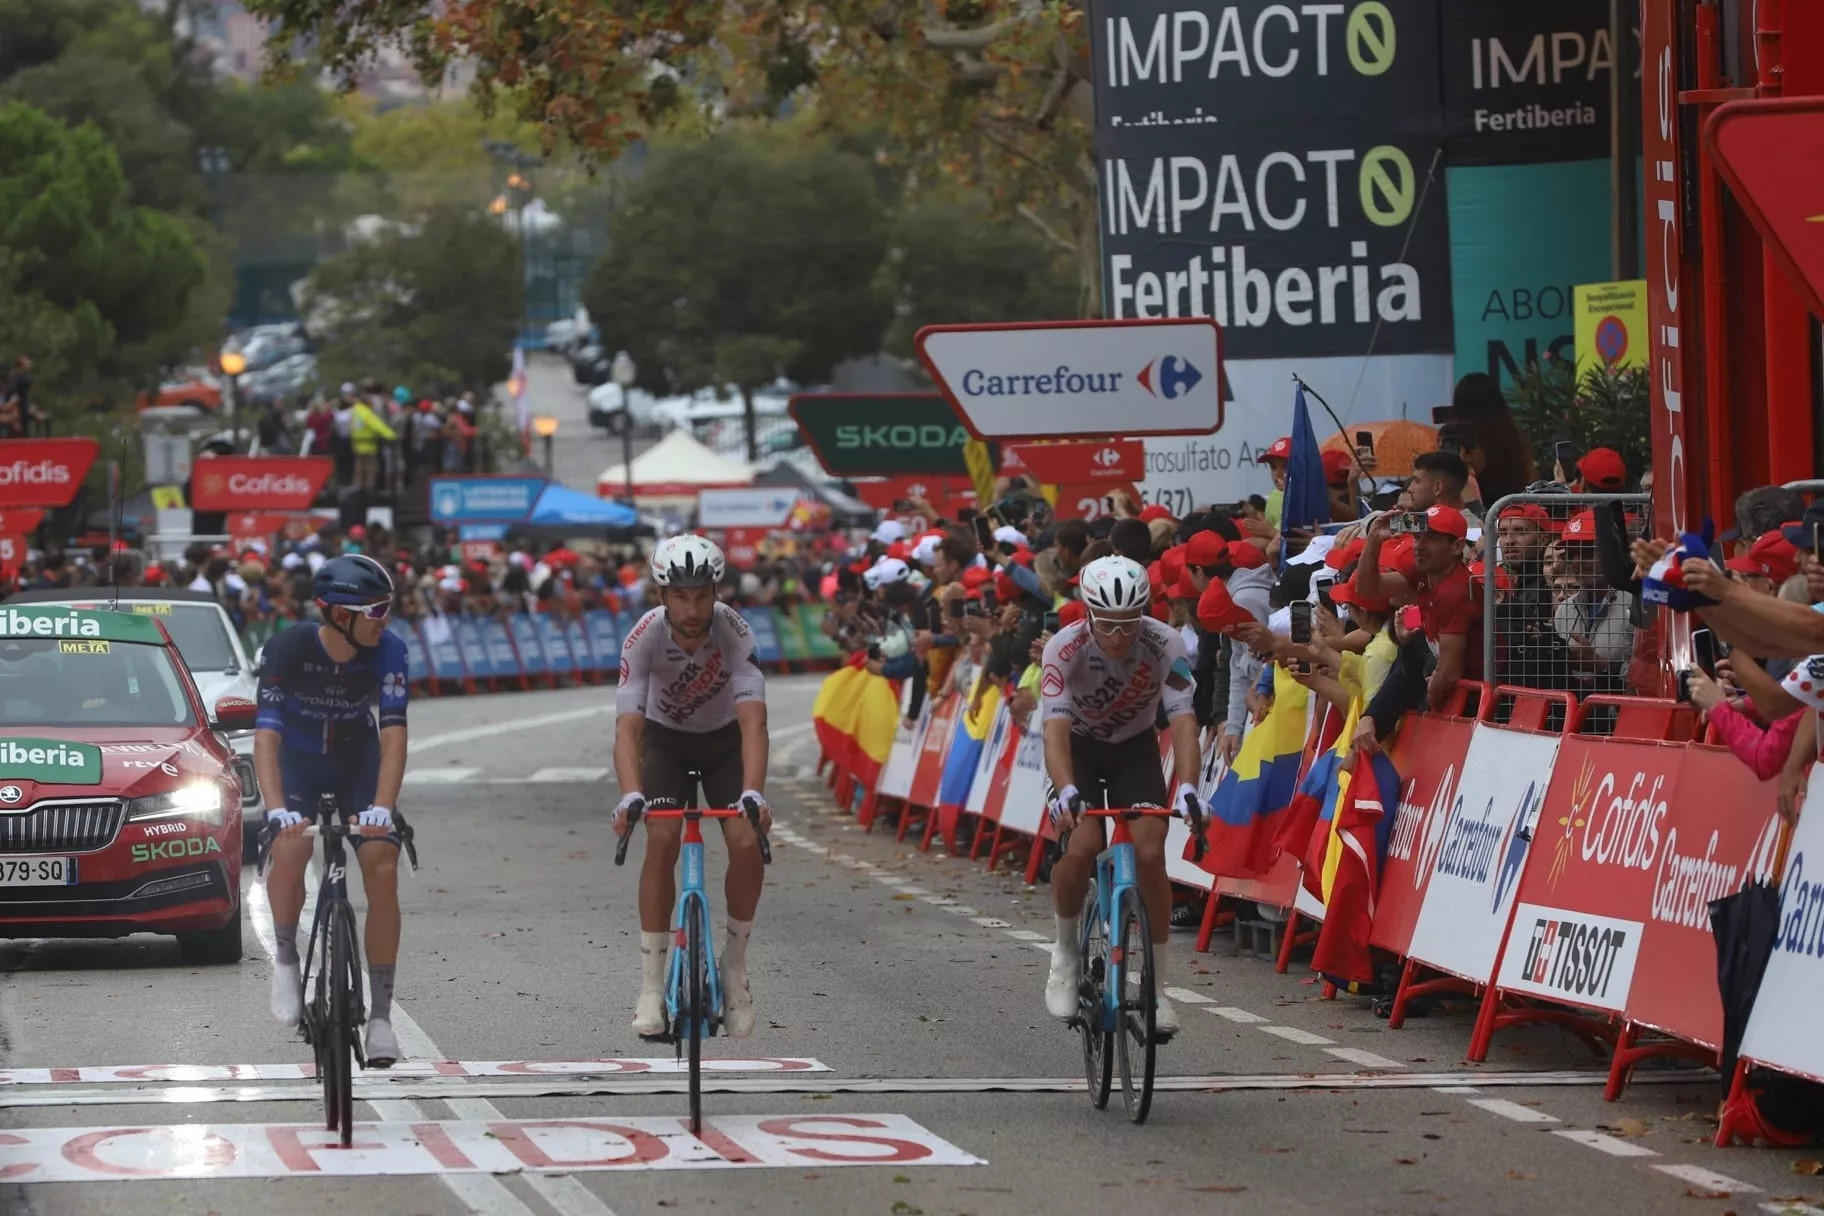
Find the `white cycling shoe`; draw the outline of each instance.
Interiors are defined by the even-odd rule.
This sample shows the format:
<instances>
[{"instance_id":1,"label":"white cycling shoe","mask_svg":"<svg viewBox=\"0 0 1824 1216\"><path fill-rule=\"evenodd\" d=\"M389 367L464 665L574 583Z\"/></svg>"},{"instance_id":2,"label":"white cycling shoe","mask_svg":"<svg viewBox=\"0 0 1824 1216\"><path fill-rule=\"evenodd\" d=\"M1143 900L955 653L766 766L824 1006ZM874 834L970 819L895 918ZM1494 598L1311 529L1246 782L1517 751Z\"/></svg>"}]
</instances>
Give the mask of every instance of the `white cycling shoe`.
<instances>
[{"instance_id":1,"label":"white cycling shoe","mask_svg":"<svg viewBox=\"0 0 1824 1216\"><path fill-rule=\"evenodd\" d=\"M664 1036L666 1026L663 992L660 988L642 986L631 1025L634 1032L642 1038L655 1038Z\"/></svg>"},{"instance_id":2,"label":"white cycling shoe","mask_svg":"<svg viewBox=\"0 0 1824 1216\"><path fill-rule=\"evenodd\" d=\"M296 1026L303 1020L303 1003L299 963L286 964L275 964L271 977L270 998L270 1007L275 1019L287 1026Z\"/></svg>"},{"instance_id":3,"label":"white cycling shoe","mask_svg":"<svg viewBox=\"0 0 1824 1216\"><path fill-rule=\"evenodd\" d=\"M739 1039L750 1037L755 1027L756 1015L747 972L744 965L724 965L722 969L724 1008L723 1024L729 1037Z\"/></svg>"},{"instance_id":4,"label":"white cycling shoe","mask_svg":"<svg viewBox=\"0 0 1824 1216\"><path fill-rule=\"evenodd\" d=\"M388 1069L403 1056L388 1018L373 1018L368 1021L366 1029L364 1057L366 1067L372 1069Z\"/></svg>"},{"instance_id":5,"label":"white cycling shoe","mask_svg":"<svg viewBox=\"0 0 1824 1216\"><path fill-rule=\"evenodd\" d=\"M1067 1021L1078 1013L1078 982L1079 960L1075 954L1066 952L1054 944L1045 993L1047 1011L1054 1018Z\"/></svg>"},{"instance_id":6,"label":"white cycling shoe","mask_svg":"<svg viewBox=\"0 0 1824 1216\"><path fill-rule=\"evenodd\" d=\"M1157 995L1155 999L1155 1035L1157 1039L1163 1040L1171 1038L1181 1029L1178 1013L1165 996Z\"/></svg>"}]
</instances>

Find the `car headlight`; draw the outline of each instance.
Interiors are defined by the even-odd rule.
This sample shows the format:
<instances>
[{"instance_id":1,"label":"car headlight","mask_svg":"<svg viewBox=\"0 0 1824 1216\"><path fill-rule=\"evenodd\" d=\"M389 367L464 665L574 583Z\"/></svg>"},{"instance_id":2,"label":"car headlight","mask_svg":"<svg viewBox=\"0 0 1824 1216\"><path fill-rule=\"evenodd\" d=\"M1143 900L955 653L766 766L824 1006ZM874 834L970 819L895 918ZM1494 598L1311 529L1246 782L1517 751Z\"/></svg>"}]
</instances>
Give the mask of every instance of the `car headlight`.
<instances>
[{"instance_id":1,"label":"car headlight","mask_svg":"<svg viewBox=\"0 0 1824 1216\"><path fill-rule=\"evenodd\" d=\"M217 782L203 781L162 793L130 800L127 805L126 819L132 821L183 818L218 826L224 822L225 808L222 788Z\"/></svg>"}]
</instances>

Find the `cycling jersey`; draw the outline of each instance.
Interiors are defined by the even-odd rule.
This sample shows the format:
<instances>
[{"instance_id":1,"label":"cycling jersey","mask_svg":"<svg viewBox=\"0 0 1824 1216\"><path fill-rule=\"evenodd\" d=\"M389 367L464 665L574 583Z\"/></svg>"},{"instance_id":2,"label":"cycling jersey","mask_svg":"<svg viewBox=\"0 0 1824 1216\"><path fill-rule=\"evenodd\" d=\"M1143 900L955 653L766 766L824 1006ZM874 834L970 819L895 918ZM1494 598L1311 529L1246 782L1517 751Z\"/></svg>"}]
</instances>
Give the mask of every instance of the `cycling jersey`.
<instances>
[{"instance_id":1,"label":"cycling jersey","mask_svg":"<svg viewBox=\"0 0 1824 1216\"><path fill-rule=\"evenodd\" d=\"M403 642L389 631L383 632L377 647L359 650L349 663L336 663L324 649L316 626L298 625L279 631L265 646L260 673L256 727L280 732L284 748L317 755L351 752L372 740L376 732L371 707L377 699L380 728L407 724L407 653Z\"/></svg>"},{"instance_id":2,"label":"cycling jersey","mask_svg":"<svg viewBox=\"0 0 1824 1216\"><path fill-rule=\"evenodd\" d=\"M1118 661L1105 654L1095 642L1089 621L1075 622L1056 633L1044 649L1040 690L1044 719L1068 718L1074 733L1106 742L1121 742L1154 728L1161 704L1168 717L1194 713L1194 678L1181 636L1169 625L1148 617L1139 619L1140 628L1126 656Z\"/></svg>"},{"instance_id":3,"label":"cycling jersey","mask_svg":"<svg viewBox=\"0 0 1824 1216\"><path fill-rule=\"evenodd\" d=\"M716 730L734 721L737 704L764 700L764 676L756 658L751 631L736 610L717 602L707 639L693 652L686 652L673 638L662 607L647 612L635 625L624 642L616 698L617 713L642 715L650 722L695 735Z\"/></svg>"}]
</instances>

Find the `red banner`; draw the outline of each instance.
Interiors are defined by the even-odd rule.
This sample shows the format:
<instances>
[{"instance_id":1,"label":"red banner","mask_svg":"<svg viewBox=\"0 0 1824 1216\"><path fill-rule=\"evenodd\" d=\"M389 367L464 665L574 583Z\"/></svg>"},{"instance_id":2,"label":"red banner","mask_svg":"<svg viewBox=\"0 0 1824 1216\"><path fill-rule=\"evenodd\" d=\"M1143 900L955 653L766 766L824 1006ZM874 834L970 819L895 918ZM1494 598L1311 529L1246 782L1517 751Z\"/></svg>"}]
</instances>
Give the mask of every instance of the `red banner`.
<instances>
[{"instance_id":1,"label":"red banner","mask_svg":"<svg viewBox=\"0 0 1824 1216\"><path fill-rule=\"evenodd\" d=\"M967 479L958 477L906 475L873 481L855 482L857 496L868 505L882 511L893 511L895 502L915 498L924 498L937 512L952 517L959 507L976 505L973 485Z\"/></svg>"},{"instance_id":2,"label":"red banner","mask_svg":"<svg viewBox=\"0 0 1824 1216\"><path fill-rule=\"evenodd\" d=\"M769 528L729 528L724 530L723 548L728 561L737 568L751 569L758 559L757 547L769 535Z\"/></svg>"},{"instance_id":3,"label":"red banner","mask_svg":"<svg viewBox=\"0 0 1824 1216\"><path fill-rule=\"evenodd\" d=\"M937 806L939 789L953 729L961 711L961 697L953 693L932 705L929 723L906 801L911 806L933 808Z\"/></svg>"},{"instance_id":4,"label":"red banner","mask_svg":"<svg viewBox=\"0 0 1824 1216\"><path fill-rule=\"evenodd\" d=\"M99 453L99 441L93 437L49 439L24 439L0 441L0 508L27 507L64 507L73 500Z\"/></svg>"},{"instance_id":5,"label":"red banner","mask_svg":"<svg viewBox=\"0 0 1824 1216\"><path fill-rule=\"evenodd\" d=\"M192 509L203 511L247 511L302 510L310 506L333 470L333 461L327 457L234 457L200 458L193 467Z\"/></svg>"},{"instance_id":6,"label":"red banner","mask_svg":"<svg viewBox=\"0 0 1824 1216\"><path fill-rule=\"evenodd\" d=\"M1369 943L1404 957L1408 950L1429 880L1445 838L1474 725L1472 720L1429 715L1408 718L1402 727L1392 757L1402 780L1400 803L1382 864Z\"/></svg>"},{"instance_id":7,"label":"red banner","mask_svg":"<svg viewBox=\"0 0 1824 1216\"><path fill-rule=\"evenodd\" d=\"M18 508L0 511L0 534L13 535L28 535L36 531L43 521L45 511L40 508Z\"/></svg>"},{"instance_id":8,"label":"red banner","mask_svg":"<svg viewBox=\"0 0 1824 1216\"><path fill-rule=\"evenodd\" d=\"M460 541L460 552L464 561L489 561L503 552L501 542L488 540L476 541Z\"/></svg>"},{"instance_id":9,"label":"red banner","mask_svg":"<svg viewBox=\"0 0 1824 1216\"><path fill-rule=\"evenodd\" d=\"M1146 474L1144 444L1139 439L1115 439L1106 441L1089 442L1012 444L1008 446L1042 483L1058 485L1143 480Z\"/></svg>"},{"instance_id":10,"label":"red banner","mask_svg":"<svg viewBox=\"0 0 1824 1216\"><path fill-rule=\"evenodd\" d=\"M228 535L237 539L268 537L283 532L292 521L307 517L281 512L241 512L229 516L227 522Z\"/></svg>"},{"instance_id":11,"label":"red banner","mask_svg":"<svg viewBox=\"0 0 1824 1216\"><path fill-rule=\"evenodd\" d=\"M26 536L11 534L0 534L0 571L13 572L23 565L29 548Z\"/></svg>"}]
</instances>

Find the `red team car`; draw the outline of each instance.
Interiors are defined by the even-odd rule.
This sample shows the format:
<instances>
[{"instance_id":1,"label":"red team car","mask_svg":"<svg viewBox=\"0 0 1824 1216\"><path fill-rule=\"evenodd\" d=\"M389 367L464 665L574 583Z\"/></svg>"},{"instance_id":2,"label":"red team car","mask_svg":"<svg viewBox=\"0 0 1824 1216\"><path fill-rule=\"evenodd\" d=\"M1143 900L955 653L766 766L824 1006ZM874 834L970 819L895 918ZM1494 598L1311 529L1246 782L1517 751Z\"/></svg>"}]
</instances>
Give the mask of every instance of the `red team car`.
<instances>
[{"instance_id":1,"label":"red team car","mask_svg":"<svg viewBox=\"0 0 1824 1216\"><path fill-rule=\"evenodd\" d=\"M187 961L230 963L241 958L241 794L233 752L216 732L251 727L257 707L245 698L225 698L206 710L173 642L154 617L53 605L0 605L0 937L117 937L140 931L176 935Z\"/></svg>"}]
</instances>

